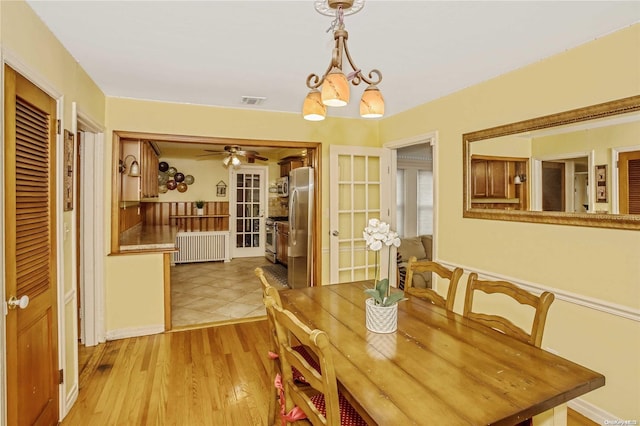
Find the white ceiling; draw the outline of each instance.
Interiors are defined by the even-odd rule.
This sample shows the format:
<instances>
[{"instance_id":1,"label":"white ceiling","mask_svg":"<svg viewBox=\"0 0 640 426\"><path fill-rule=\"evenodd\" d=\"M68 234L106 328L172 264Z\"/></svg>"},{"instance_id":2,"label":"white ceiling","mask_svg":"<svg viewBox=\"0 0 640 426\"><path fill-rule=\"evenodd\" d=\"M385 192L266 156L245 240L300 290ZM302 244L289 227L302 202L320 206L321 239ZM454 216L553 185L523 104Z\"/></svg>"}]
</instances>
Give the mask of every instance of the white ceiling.
<instances>
[{"instance_id":1,"label":"white ceiling","mask_svg":"<svg viewBox=\"0 0 640 426\"><path fill-rule=\"evenodd\" d=\"M323 74L329 64L333 40L331 32L326 33L332 19L315 12L312 0L296 1L46 1L26 0L108 97L123 97L270 111L299 113L307 90L305 80L310 73ZM345 26L349 33L349 49L356 64L366 73L375 67L382 72L383 80L379 87L386 101L387 117L582 44L640 21L640 1L590 1L501 1L384 1L368 0L360 13L345 17ZM358 101L364 86L352 89L352 100L347 108L329 108L328 116L358 117ZM241 96L259 96L268 98L261 106L248 106L241 103Z\"/></svg>"}]
</instances>

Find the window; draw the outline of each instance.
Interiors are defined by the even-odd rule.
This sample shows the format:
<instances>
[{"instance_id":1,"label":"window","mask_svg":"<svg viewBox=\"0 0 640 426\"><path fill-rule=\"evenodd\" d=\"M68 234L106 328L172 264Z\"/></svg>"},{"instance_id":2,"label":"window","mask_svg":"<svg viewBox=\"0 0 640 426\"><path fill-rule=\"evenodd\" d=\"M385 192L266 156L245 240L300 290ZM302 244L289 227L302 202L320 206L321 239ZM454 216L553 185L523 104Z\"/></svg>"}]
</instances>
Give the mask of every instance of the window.
<instances>
[{"instance_id":1,"label":"window","mask_svg":"<svg viewBox=\"0 0 640 426\"><path fill-rule=\"evenodd\" d=\"M396 203L397 205L396 222L397 220L396 230L400 236L404 236L405 207L405 197L404 193L405 185L404 183L405 171L400 169L397 170L396 183L396 195L397 199Z\"/></svg>"},{"instance_id":2,"label":"window","mask_svg":"<svg viewBox=\"0 0 640 426\"><path fill-rule=\"evenodd\" d=\"M418 235L433 235L433 172L425 170L418 170L417 212L418 210L417 219Z\"/></svg>"},{"instance_id":3,"label":"window","mask_svg":"<svg viewBox=\"0 0 640 426\"><path fill-rule=\"evenodd\" d=\"M403 237L410 237L420 235L433 235L433 196L432 147L428 144L424 143L397 149L397 172L396 179L397 201L397 231Z\"/></svg>"}]
</instances>

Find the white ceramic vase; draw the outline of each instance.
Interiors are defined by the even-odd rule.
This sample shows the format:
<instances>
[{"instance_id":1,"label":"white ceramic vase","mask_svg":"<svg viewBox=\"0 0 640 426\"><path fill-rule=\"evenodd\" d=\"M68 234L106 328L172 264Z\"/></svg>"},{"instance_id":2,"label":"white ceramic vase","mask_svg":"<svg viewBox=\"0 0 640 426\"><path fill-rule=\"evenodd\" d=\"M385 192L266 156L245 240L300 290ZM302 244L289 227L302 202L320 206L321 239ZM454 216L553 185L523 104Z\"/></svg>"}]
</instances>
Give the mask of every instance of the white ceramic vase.
<instances>
[{"instance_id":1,"label":"white ceramic vase","mask_svg":"<svg viewBox=\"0 0 640 426\"><path fill-rule=\"evenodd\" d=\"M366 328L372 332L381 333L391 333L397 331L397 311L398 307L396 303L391 306L381 306L375 305L373 297L365 300L366 322Z\"/></svg>"},{"instance_id":2,"label":"white ceramic vase","mask_svg":"<svg viewBox=\"0 0 640 426\"><path fill-rule=\"evenodd\" d=\"M199 217L200 216L204 215L204 208L196 208L196 213Z\"/></svg>"}]
</instances>

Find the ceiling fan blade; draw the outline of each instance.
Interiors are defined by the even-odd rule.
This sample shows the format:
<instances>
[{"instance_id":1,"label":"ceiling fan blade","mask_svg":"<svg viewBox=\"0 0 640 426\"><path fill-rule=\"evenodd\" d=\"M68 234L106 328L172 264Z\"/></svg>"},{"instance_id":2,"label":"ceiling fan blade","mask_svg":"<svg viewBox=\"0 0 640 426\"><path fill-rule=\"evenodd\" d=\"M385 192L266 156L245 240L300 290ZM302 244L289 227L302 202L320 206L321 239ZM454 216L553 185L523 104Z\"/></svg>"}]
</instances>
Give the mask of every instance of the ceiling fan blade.
<instances>
[{"instance_id":1,"label":"ceiling fan blade","mask_svg":"<svg viewBox=\"0 0 640 426\"><path fill-rule=\"evenodd\" d=\"M255 155L253 158L263 161L267 161L270 160L266 157L258 155Z\"/></svg>"}]
</instances>

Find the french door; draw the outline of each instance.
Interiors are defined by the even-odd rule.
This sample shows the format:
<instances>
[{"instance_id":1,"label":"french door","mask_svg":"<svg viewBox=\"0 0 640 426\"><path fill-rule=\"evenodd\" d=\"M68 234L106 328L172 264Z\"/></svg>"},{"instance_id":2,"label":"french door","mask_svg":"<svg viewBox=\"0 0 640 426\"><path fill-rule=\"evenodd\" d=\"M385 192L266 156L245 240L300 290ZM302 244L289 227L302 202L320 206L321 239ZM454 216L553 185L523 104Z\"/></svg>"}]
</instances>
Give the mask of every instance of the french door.
<instances>
[{"instance_id":1,"label":"french door","mask_svg":"<svg viewBox=\"0 0 640 426\"><path fill-rule=\"evenodd\" d=\"M265 250L265 216L266 190L266 166L241 166L231 171L231 185L230 204L232 209L231 226L232 257L253 257L264 256Z\"/></svg>"},{"instance_id":2,"label":"french door","mask_svg":"<svg viewBox=\"0 0 640 426\"><path fill-rule=\"evenodd\" d=\"M384 148L374 148L330 145L330 282L335 283L373 279L375 267L375 253L367 251L362 232L369 220L375 218L388 222L390 215L390 165L391 151ZM388 264L387 259L381 259L381 274L387 274ZM395 258L391 260L395 263Z\"/></svg>"}]
</instances>

